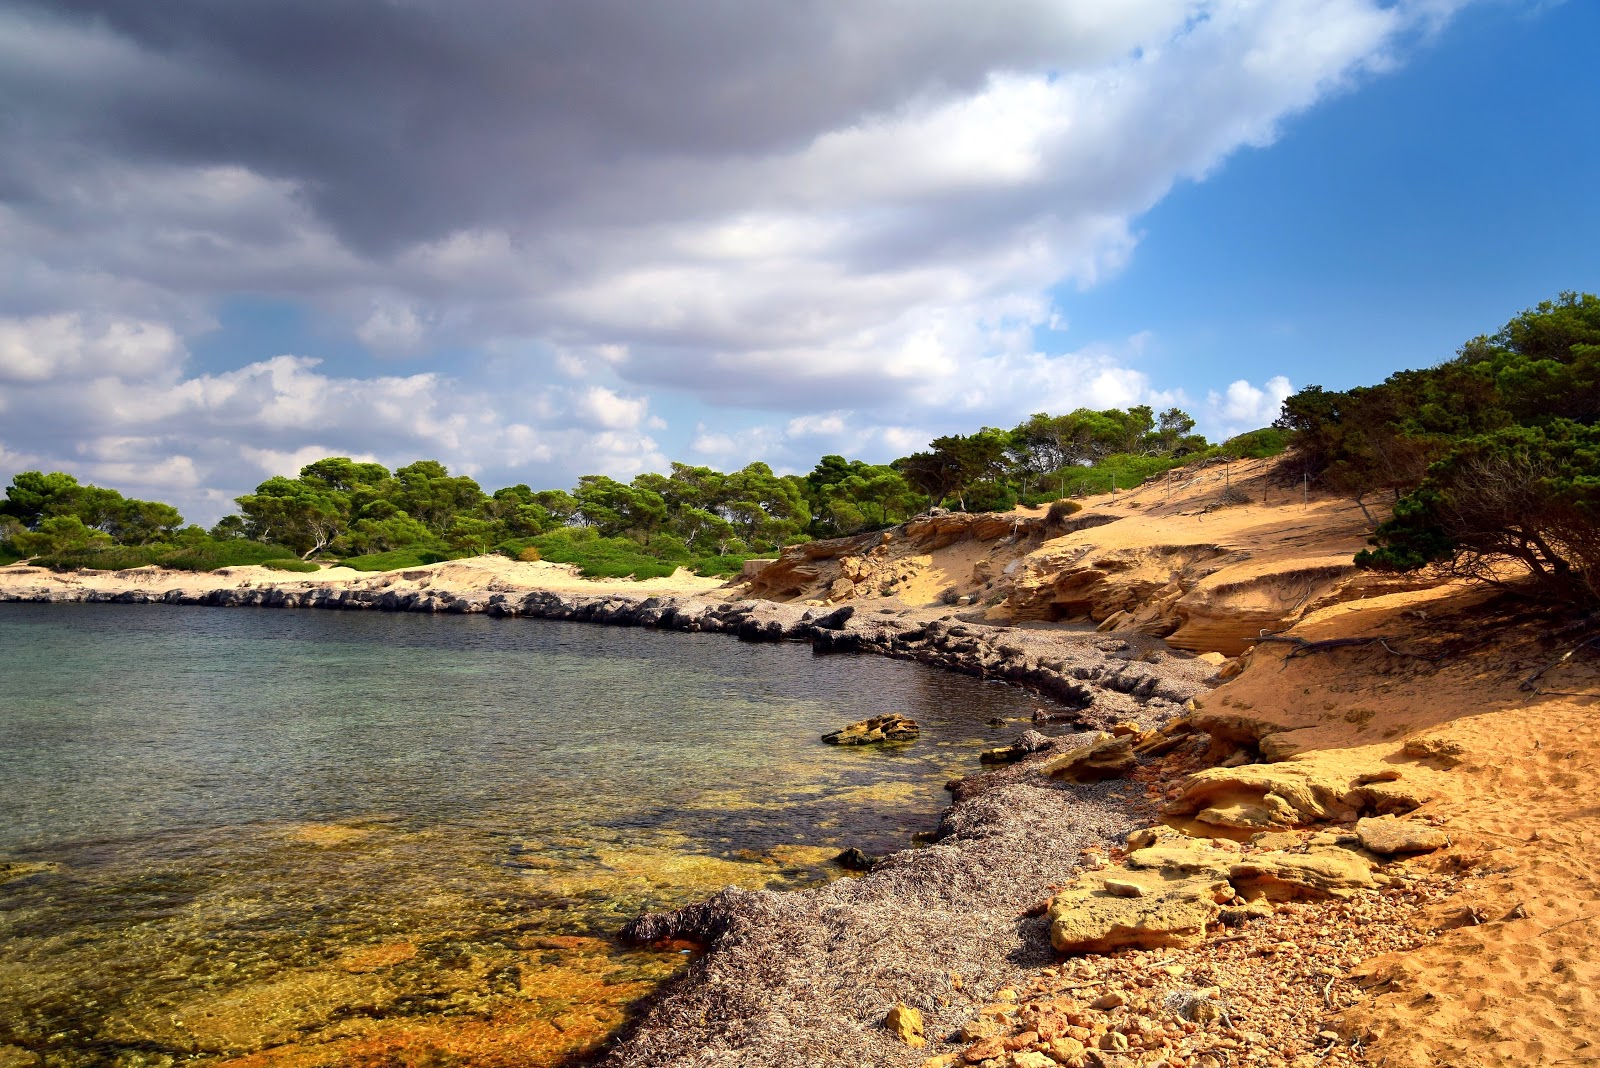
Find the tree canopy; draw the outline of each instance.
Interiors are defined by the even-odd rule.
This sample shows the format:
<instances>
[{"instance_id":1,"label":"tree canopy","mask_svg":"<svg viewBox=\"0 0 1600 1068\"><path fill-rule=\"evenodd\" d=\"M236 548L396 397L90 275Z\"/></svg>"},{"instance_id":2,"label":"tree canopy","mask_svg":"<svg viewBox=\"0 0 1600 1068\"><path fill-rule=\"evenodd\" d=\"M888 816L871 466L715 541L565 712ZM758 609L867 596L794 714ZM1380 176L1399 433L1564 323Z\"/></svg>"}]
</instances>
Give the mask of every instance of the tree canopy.
<instances>
[{"instance_id":1,"label":"tree canopy","mask_svg":"<svg viewBox=\"0 0 1600 1068\"><path fill-rule=\"evenodd\" d=\"M1569 292L1519 314L1494 334L1470 339L1453 359L1431 368L1399 372L1378 385L1334 393L1311 385L1286 400L1277 426L1290 433L1293 471L1362 502L1374 494L1391 502L1392 515L1375 526L1373 548L1356 557L1360 566L1409 571L1434 563L1485 580L1496 581L1499 561L1516 561L1545 595L1576 603L1600 604L1600 542L1595 535L1600 486L1600 297Z\"/></svg>"}]
</instances>

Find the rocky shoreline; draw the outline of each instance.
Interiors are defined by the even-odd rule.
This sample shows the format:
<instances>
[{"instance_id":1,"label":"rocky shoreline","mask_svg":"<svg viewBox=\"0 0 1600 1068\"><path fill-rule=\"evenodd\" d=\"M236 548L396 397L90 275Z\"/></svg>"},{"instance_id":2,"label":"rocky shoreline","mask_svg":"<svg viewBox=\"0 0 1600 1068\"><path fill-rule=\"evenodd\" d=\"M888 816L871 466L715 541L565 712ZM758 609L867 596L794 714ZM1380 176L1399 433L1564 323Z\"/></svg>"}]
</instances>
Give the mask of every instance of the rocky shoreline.
<instances>
[{"instance_id":1,"label":"rocky shoreline","mask_svg":"<svg viewBox=\"0 0 1600 1068\"><path fill-rule=\"evenodd\" d=\"M272 608L470 614L726 634L745 641L808 641L817 653L863 653L916 660L933 666L1023 686L1066 706L1047 718L1102 728L1123 720L1159 727L1207 684L1215 665L1173 652L1156 639L1054 630L1030 630L961 621L948 612L934 615L903 608L814 607L761 600L730 600L688 595L581 594L555 591L463 593L437 590L407 591L338 588L306 584L303 590L279 585L202 590L133 588L113 590L52 586L0 588L0 603L69 603Z\"/></svg>"},{"instance_id":2,"label":"rocky shoreline","mask_svg":"<svg viewBox=\"0 0 1600 1068\"><path fill-rule=\"evenodd\" d=\"M650 1001L606 1060L617 1068L651 1065L870 1063L914 1066L923 1058L883 1028L884 1014L899 1002L919 1009L932 1029L953 1030L1022 969L1051 961L1047 923L1036 906L1089 859L1117 847L1131 830L1153 818L1140 790L1125 783L1072 784L1040 774L1040 766L1084 738L1075 733L1039 742L1021 764L961 779L934 844L885 857L864 877L790 893L729 890L680 914L640 918L627 933L637 940L691 936L709 951ZM894 606L830 608L688 595L586 594L550 591L378 590L274 585L203 590L97 589L43 586L0 589L0 603L101 603L477 614L727 634L746 641L808 641L818 653L864 653L896 657L1028 687L1061 703L1038 712L1040 722L1067 722L1082 729L1130 722L1145 730L1162 727L1216 680L1213 663L1172 651L1157 639L1060 629L996 627Z\"/></svg>"}]
</instances>

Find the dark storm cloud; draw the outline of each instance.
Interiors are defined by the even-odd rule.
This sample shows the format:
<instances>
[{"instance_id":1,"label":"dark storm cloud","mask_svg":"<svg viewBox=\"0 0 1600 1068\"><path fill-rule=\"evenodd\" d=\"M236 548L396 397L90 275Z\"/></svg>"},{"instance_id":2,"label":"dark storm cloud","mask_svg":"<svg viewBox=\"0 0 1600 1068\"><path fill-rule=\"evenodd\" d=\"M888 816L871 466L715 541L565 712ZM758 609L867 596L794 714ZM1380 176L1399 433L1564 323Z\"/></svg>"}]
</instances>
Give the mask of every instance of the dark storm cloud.
<instances>
[{"instance_id":1,"label":"dark storm cloud","mask_svg":"<svg viewBox=\"0 0 1600 1068\"><path fill-rule=\"evenodd\" d=\"M691 0L664 5L631 2L354 3L325 0L167 0L152 4L102 0L20 4L19 10L94 37L111 36L133 53L107 65L100 47L42 69L0 75L12 98L5 123L13 145L70 131L72 141L143 161L243 165L262 175L296 180L324 219L356 246L374 251L483 224L536 225L540 217L584 210L638 217L660 206L596 188L597 175L651 157L757 156L792 150L822 131L915 98L972 91L998 67L1025 68L1100 59L1132 43L1127 21L1075 17L1067 6L1015 1L971 7L935 3L761 4ZM27 176L7 167L6 185L26 188ZM693 188L654 193L693 199Z\"/></svg>"}]
</instances>

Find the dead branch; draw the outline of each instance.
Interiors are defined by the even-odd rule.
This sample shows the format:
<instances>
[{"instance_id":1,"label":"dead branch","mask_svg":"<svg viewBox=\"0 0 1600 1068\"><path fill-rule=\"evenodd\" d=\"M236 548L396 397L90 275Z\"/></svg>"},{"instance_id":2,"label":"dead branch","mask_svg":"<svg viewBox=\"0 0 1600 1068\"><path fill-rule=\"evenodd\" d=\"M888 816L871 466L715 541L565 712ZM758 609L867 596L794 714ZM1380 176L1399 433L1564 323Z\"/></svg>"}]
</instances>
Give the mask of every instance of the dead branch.
<instances>
[{"instance_id":1,"label":"dead branch","mask_svg":"<svg viewBox=\"0 0 1600 1068\"><path fill-rule=\"evenodd\" d=\"M1596 636L1579 643L1557 658L1544 665L1521 681L1518 688L1525 691L1537 691L1536 681L1549 671L1565 663L1581 650L1600 642L1600 636Z\"/></svg>"},{"instance_id":2,"label":"dead branch","mask_svg":"<svg viewBox=\"0 0 1600 1068\"><path fill-rule=\"evenodd\" d=\"M1289 635L1263 634L1257 640L1261 643L1275 642L1295 645L1286 660L1338 648L1378 646L1393 656L1422 660L1429 663L1438 663L1449 654L1443 653L1434 656L1397 649L1389 644L1390 636L1369 636L1309 641L1301 637Z\"/></svg>"}]
</instances>

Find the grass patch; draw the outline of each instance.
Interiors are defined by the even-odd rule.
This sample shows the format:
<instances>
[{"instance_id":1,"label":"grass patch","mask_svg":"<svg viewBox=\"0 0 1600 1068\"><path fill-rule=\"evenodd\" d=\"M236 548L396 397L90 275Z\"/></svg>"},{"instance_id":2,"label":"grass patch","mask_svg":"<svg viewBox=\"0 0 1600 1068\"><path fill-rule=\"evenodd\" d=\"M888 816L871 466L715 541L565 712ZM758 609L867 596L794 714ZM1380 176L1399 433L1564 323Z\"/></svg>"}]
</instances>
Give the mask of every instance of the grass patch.
<instances>
[{"instance_id":1,"label":"grass patch","mask_svg":"<svg viewBox=\"0 0 1600 1068\"><path fill-rule=\"evenodd\" d=\"M399 570L420 567L449 560L451 556L445 553L428 549L412 549L408 548L348 558L341 561L342 565L362 572L373 572Z\"/></svg>"}]
</instances>

